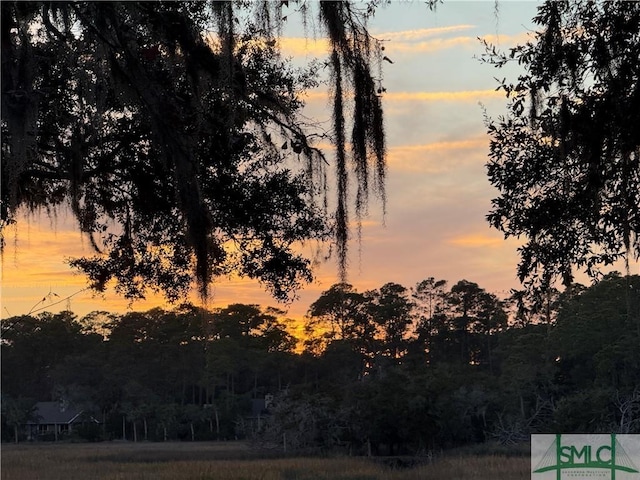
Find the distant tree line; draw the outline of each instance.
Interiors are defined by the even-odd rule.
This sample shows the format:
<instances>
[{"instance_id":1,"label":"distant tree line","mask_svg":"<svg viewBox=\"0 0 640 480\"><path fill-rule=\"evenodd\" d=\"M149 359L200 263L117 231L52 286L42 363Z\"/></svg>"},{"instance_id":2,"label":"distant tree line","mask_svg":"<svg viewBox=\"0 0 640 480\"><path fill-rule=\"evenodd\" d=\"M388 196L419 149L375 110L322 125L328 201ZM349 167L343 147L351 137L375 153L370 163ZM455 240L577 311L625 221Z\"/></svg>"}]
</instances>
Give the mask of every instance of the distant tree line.
<instances>
[{"instance_id":1,"label":"distant tree line","mask_svg":"<svg viewBox=\"0 0 640 480\"><path fill-rule=\"evenodd\" d=\"M210 311L186 304L170 312L159 309L118 315L98 311L79 319L71 312L16 316L2 321L2 439L11 442L20 425L27 421L36 401L66 401L93 413L102 425L75 433L89 440L127 439L136 441L250 439L261 445L307 452L338 450L355 454L389 454L414 453L494 440L509 445L525 440L533 432L640 432L640 330L640 277L611 274L589 288L578 285L549 297L547 308L532 310L514 297L504 302L471 281L462 280L449 287L446 281L428 278L410 289L391 282L373 291L359 292L349 284L335 284L308 308L305 339L295 339L282 310L238 304Z\"/></svg>"}]
</instances>

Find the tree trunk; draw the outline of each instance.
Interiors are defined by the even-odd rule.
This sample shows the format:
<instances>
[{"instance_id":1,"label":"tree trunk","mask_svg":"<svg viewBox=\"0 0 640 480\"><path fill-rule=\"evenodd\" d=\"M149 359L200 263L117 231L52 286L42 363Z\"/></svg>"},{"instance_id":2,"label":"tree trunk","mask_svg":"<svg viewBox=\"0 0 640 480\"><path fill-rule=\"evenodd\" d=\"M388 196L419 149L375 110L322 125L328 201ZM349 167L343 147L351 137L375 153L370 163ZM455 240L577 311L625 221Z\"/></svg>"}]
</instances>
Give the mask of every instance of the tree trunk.
<instances>
[{"instance_id":1,"label":"tree trunk","mask_svg":"<svg viewBox=\"0 0 640 480\"><path fill-rule=\"evenodd\" d=\"M14 440L16 444L19 442L19 435L18 424L14 424Z\"/></svg>"},{"instance_id":2,"label":"tree trunk","mask_svg":"<svg viewBox=\"0 0 640 480\"><path fill-rule=\"evenodd\" d=\"M489 331L487 334L487 345L488 353L489 373L493 373L492 357L491 340L491 334Z\"/></svg>"},{"instance_id":3,"label":"tree trunk","mask_svg":"<svg viewBox=\"0 0 640 480\"><path fill-rule=\"evenodd\" d=\"M547 328L547 335L549 335L551 331L551 292L550 287L548 287L546 293L546 304L545 313Z\"/></svg>"},{"instance_id":4,"label":"tree trunk","mask_svg":"<svg viewBox=\"0 0 640 480\"><path fill-rule=\"evenodd\" d=\"M133 427L133 438L134 442L137 442L137 426L135 421L136 420L132 421Z\"/></svg>"},{"instance_id":5,"label":"tree trunk","mask_svg":"<svg viewBox=\"0 0 640 480\"><path fill-rule=\"evenodd\" d=\"M194 426L192 422L190 422L190 426L191 438L192 442L195 441L195 435Z\"/></svg>"},{"instance_id":6,"label":"tree trunk","mask_svg":"<svg viewBox=\"0 0 640 480\"><path fill-rule=\"evenodd\" d=\"M220 423L219 419L218 410L216 406L214 406L214 410L216 425L216 431L217 439L219 439L220 435Z\"/></svg>"},{"instance_id":7,"label":"tree trunk","mask_svg":"<svg viewBox=\"0 0 640 480\"><path fill-rule=\"evenodd\" d=\"M148 424L146 418L146 417L143 418L144 434L144 440L147 441L148 441Z\"/></svg>"},{"instance_id":8,"label":"tree trunk","mask_svg":"<svg viewBox=\"0 0 640 480\"><path fill-rule=\"evenodd\" d=\"M254 372L254 379L253 394L253 398L257 398L258 379L258 377L257 372Z\"/></svg>"}]
</instances>

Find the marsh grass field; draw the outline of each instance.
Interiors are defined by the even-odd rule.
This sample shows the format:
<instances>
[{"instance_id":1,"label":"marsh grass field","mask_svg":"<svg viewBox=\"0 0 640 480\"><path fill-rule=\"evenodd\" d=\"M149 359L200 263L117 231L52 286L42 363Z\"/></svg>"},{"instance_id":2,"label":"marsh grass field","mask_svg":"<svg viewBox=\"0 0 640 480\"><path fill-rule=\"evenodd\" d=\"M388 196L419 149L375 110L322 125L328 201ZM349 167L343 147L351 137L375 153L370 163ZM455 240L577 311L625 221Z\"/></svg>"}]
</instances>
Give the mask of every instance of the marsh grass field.
<instances>
[{"instance_id":1,"label":"marsh grass field","mask_svg":"<svg viewBox=\"0 0 640 480\"><path fill-rule=\"evenodd\" d=\"M108 479L137 480L325 480L424 480L447 479L516 480L529 478L529 456L507 456L492 454L477 455L469 454L448 454L410 468L394 468L387 466L378 459L339 456L331 457L294 457L280 458L258 452L241 443L230 442L226 443L105 443L83 444L3 444L1 452L1 480L104 480Z\"/></svg>"}]
</instances>

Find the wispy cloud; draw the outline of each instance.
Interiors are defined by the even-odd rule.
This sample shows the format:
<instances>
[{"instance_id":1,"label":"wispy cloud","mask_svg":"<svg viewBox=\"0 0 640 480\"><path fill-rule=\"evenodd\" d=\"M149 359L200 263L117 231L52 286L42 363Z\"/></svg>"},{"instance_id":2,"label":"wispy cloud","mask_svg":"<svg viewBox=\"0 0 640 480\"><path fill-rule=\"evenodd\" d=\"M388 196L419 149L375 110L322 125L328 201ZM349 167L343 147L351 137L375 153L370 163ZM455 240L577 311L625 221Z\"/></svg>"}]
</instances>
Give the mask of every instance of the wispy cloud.
<instances>
[{"instance_id":1,"label":"wispy cloud","mask_svg":"<svg viewBox=\"0 0 640 480\"><path fill-rule=\"evenodd\" d=\"M438 36L454 32L458 32L475 28L475 25L465 24L461 24L459 25L455 25L422 29L417 29L394 32L390 32L372 33L373 36L381 40L388 40L394 42L412 42L431 37Z\"/></svg>"},{"instance_id":2,"label":"wispy cloud","mask_svg":"<svg viewBox=\"0 0 640 480\"><path fill-rule=\"evenodd\" d=\"M471 138L449 141L442 141L416 145L408 145L389 148L388 159L389 168L396 172L410 172L424 174L437 174L457 170L464 164L471 162L477 162L479 156L484 158L489 139L485 136L479 136Z\"/></svg>"},{"instance_id":3,"label":"wispy cloud","mask_svg":"<svg viewBox=\"0 0 640 480\"><path fill-rule=\"evenodd\" d=\"M492 235L485 233L479 233L467 233L450 239L449 243L459 247L470 248L500 248L504 246L505 240L498 235Z\"/></svg>"},{"instance_id":4,"label":"wispy cloud","mask_svg":"<svg viewBox=\"0 0 640 480\"><path fill-rule=\"evenodd\" d=\"M472 25L456 25L452 26L423 29L418 29L395 32L389 32L373 33L374 37L385 42L392 42L388 44L394 46L407 44L411 45L424 39L436 36L470 29L475 27ZM325 38L289 37L284 37L279 40L279 44L285 56L289 55L294 56L319 56L326 55L329 51L329 41Z\"/></svg>"},{"instance_id":5,"label":"wispy cloud","mask_svg":"<svg viewBox=\"0 0 640 480\"><path fill-rule=\"evenodd\" d=\"M486 98L504 98L504 92L498 91L490 89L484 90L449 91L431 92L427 91L415 92L386 92L382 98L386 101L408 102L425 101L431 102L436 101L477 101Z\"/></svg>"},{"instance_id":6,"label":"wispy cloud","mask_svg":"<svg viewBox=\"0 0 640 480\"><path fill-rule=\"evenodd\" d=\"M486 137L482 136L460 140L434 142L425 144L415 145L410 145L395 147L390 150L390 154L394 155L403 154L412 155L424 152L449 150L472 149L486 147L488 142Z\"/></svg>"},{"instance_id":7,"label":"wispy cloud","mask_svg":"<svg viewBox=\"0 0 640 480\"><path fill-rule=\"evenodd\" d=\"M319 39L300 37L284 37L279 40L279 45L284 56L310 56L315 57L326 56L329 51L329 42L326 38Z\"/></svg>"},{"instance_id":8,"label":"wispy cloud","mask_svg":"<svg viewBox=\"0 0 640 480\"><path fill-rule=\"evenodd\" d=\"M385 41L385 48L388 55L401 54L418 54L431 53L459 47L470 48L477 48L481 45L479 38L497 46L503 48L526 42L530 38L527 32L514 35L492 34L480 36L467 35L463 36L436 38L428 38L445 33L449 33L473 28L473 25L459 25L449 27L382 33L375 37ZM300 37L284 37L279 40L279 44L285 56L303 56L322 57L327 55L329 51L329 43L327 39L319 39Z\"/></svg>"},{"instance_id":9,"label":"wispy cloud","mask_svg":"<svg viewBox=\"0 0 640 480\"><path fill-rule=\"evenodd\" d=\"M526 42L529 38L529 34L524 32L516 35L486 35L478 37L472 36L461 36L450 38L436 38L431 40L420 42L390 42L387 47L388 54L392 56L395 54L418 54L433 53L439 51L460 47L469 48L477 48L481 45L479 38L497 46L503 48Z\"/></svg>"},{"instance_id":10,"label":"wispy cloud","mask_svg":"<svg viewBox=\"0 0 640 480\"><path fill-rule=\"evenodd\" d=\"M429 102L446 101L467 102L471 101L476 102L483 99L492 98L504 98L504 92L491 89L483 90L445 91L433 91L397 92L389 91L383 94L382 98L385 103L390 102ZM315 101L328 101L329 97L328 91L313 91L305 94L303 98L308 102Z\"/></svg>"}]
</instances>

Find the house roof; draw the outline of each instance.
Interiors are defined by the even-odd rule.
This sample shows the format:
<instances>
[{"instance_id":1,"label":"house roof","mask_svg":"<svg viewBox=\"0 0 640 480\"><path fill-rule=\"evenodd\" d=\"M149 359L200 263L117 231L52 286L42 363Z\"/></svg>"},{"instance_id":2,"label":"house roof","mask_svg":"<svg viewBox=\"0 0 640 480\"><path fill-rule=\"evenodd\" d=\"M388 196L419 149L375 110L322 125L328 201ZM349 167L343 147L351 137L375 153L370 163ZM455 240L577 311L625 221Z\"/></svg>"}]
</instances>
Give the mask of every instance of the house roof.
<instances>
[{"instance_id":1,"label":"house roof","mask_svg":"<svg viewBox=\"0 0 640 480\"><path fill-rule=\"evenodd\" d=\"M59 402L37 402L34 417L38 420L26 422L29 424L68 424L72 423L82 414L82 410L76 409L75 407L68 405L64 405Z\"/></svg>"}]
</instances>

